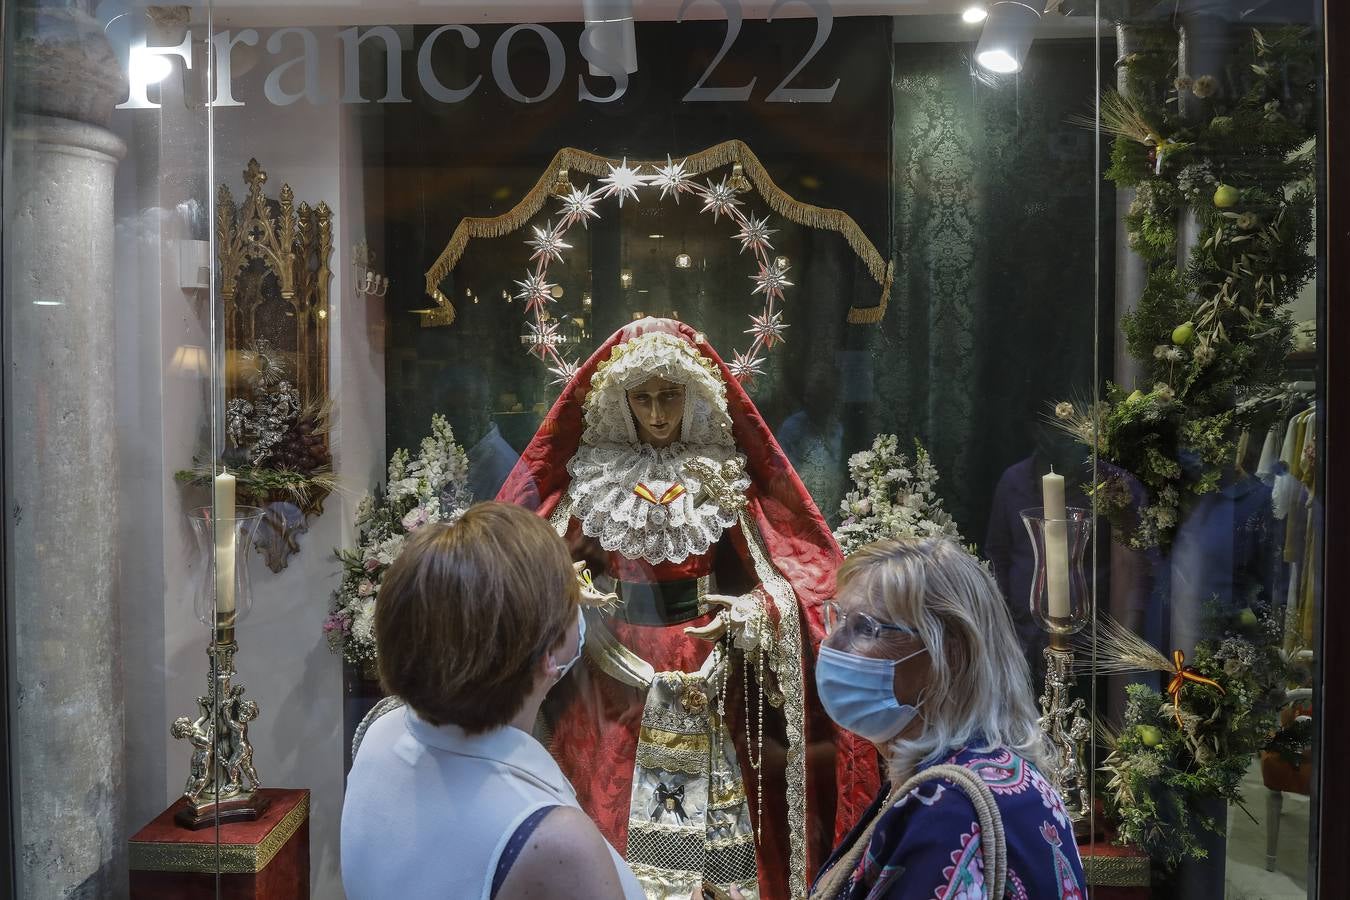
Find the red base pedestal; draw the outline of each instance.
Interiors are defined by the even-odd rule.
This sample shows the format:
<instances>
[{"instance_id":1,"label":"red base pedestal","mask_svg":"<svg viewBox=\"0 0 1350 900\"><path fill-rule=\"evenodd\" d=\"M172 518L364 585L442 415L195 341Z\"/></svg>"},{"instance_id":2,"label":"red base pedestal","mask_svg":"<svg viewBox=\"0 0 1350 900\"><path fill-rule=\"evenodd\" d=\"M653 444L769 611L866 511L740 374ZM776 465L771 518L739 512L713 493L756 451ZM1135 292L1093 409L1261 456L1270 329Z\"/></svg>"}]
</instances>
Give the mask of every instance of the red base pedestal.
<instances>
[{"instance_id":1,"label":"red base pedestal","mask_svg":"<svg viewBox=\"0 0 1350 900\"><path fill-rule=\"evenodd\" d=\"M1084 843L1078 846L1092 900L1148 900L1151 896L1151 868L1149 858L1139 850L1099 840L1092 844Z\"/></svg>"},{"instance_id":2,"label":"red base pedestal","mask_svg":"<svg viewBox=\"0 0 1350 900\"><path fill-rule=\"evenodd\" d=\"M218 853L215 827L190 830L175 824L174 817L187 803L182 797L130 840L130 896L139 900L216 900L307 900L309 893L309 790L261 789L270 803L261 818L255 821L227 823L220 826ZM218 896L216 892L216 872L220 872Z\"/></svg>"}]
</instances>

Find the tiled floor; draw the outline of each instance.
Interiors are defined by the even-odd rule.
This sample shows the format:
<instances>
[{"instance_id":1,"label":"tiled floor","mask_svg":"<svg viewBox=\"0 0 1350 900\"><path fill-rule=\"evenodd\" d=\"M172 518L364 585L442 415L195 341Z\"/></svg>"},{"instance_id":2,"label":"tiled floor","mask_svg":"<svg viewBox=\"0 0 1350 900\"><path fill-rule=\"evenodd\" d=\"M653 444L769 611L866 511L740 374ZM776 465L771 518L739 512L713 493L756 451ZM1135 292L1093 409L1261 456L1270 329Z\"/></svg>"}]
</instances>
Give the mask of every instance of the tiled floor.
<instances>
[{"instance_id":1,"label":"tiled floor","mask_svg":"<svg viewBox=\"0 0 1350 900\"><path fill-rule=\"evenodd\" d=\"M1267 812L1266 799L1268 792L1262 783L1258 764L1254 763L1244 781L1243 790L1248 810L1256 823L1237 807L1230 808L1227 854L1226 897L1230 900L1307 900L1309 828L1309 797L1285 793L1280 821L1279 841L1275 872L1266 871Z\"/></svg>"}]
</instances>

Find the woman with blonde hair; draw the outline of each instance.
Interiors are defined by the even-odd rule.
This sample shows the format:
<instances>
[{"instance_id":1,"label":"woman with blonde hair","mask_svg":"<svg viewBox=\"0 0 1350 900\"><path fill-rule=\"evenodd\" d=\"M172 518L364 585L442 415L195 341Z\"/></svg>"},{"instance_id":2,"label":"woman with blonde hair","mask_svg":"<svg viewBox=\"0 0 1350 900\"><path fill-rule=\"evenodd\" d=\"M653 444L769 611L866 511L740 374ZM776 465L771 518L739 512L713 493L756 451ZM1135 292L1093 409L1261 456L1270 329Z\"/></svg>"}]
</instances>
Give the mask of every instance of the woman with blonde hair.
<instances>
[{"instance_id":1,"label":"woman with blonde hair","mask_svg":"<svg viewBox=\"0 0 1350 900\"><path fill-rule=\"evenodd\" d=\"M1051 763L1028 688L1028 671L1006 606L991 575L970 554L948 539L878 541L851 554L839 572L837 597L826 604L827 635L817 660L816 678L822 704L837 724L873 742L887 764L889 779L872 805L823 866L810 896L846 900L928 900L932 898L1084 898L1084 877L1070 821L1059 793L1046 776Z\"/></svg>"},{"instance_id":2,"label":"woman with blonde hair","mask_svg":"<svg viewBox=\"0 0 1350 900\"><path fill-rule=\"evenodd\" d=\"M342 818L341 856L344 891L350 900L458 898L480 900L592 898L642 900L644 893L629 869L578 804L574 790L546 749L530 733L546 694L580 658L584 634L580 592L564 541L542 520L519 506L486 502L471 507L455 524L426 524L417 529L385 577L374 617L382 686L407 704L376 719L363 736L349 778Z\"/></svg>"}]
</instances>

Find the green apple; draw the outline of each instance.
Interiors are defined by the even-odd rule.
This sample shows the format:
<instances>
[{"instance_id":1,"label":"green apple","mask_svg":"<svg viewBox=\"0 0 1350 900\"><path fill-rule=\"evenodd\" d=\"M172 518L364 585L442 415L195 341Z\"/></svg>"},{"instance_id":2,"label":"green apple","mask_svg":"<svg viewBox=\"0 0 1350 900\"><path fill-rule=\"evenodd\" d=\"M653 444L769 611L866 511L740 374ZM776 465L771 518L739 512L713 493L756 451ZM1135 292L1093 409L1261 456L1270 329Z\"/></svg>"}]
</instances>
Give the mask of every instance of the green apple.
<instances>
[{"instance_id":1,"label":"green apple","mask_svg":"<svg viewBox=\"0 0 1350 900\"><path fill-rule=\"evenodd\" d=\"M1188 321L1176 326L1171 335L1172 343L1177 346L1184 346L1190 342L1194 336L1194 327L1192 322Z\"/></svg>"},{"instance_id":2,"label":"green apple","mask_svg":"<svg viewBox=\"0 0 1350 900\"><path fill-rule=\"evenodd\" d=\"M1231 208L1237 204L1239 200L1239 190L1231 185L1221 184L1217 187L1212 201L1217 208L1224 209Z\"/></svg>"},{"instance_id":3,"label":"green apple","mask_svg":"<svg viewBox=\"0 0 1350 900\"><path fill-rule=\"evenodd\" d=\"M1160 745L1163 741L1163 736L1162 732L1158 727L1151 725L1140 725L1137 729L1141 742L1147 747L1154 748Z\"/></svg>"}]
</instances>

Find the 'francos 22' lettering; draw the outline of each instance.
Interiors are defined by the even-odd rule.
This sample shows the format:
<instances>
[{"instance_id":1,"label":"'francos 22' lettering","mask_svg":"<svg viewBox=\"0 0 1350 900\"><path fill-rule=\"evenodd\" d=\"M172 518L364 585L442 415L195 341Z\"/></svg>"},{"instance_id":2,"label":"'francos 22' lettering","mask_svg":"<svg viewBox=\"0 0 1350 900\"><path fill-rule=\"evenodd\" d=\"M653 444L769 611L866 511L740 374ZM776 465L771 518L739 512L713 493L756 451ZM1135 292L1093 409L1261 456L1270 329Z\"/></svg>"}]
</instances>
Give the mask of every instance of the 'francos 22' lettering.
<instances>
[{"instance_id":1,"label":"'francos 22' lettering","mask_svg":"<svg viewBox=\"0 0 1350 900\"><path fill-rule=\"evenodd\" d=\"M498 91L520 104L539 103L551 97L562 87L568 54L560 38L545 25L519 23L503 31L492 47L489 74ZM403 41L398 31L386 24L362 30L354 27L336 33L342 48L343 80L340 104L410 102L404 91L402 72ZM264 94L268 102L281 107L303 100L316 105L328 100L319 89L319 40L310 28L290 27L275 31L266 39L265 51L280 59L265 78ZM828 0L776 0L766 19L771 22L784 6L795 4L807 7L816 19L816 31L813 43L784 79L763 98L768 102L827 103L833 99L840 80L827 87L787 87L824 46L834 25ZM440 103L461 103L484 85L482 72L463 85L445 85L433 70L432 59L439 41L458 40L470 51L479 48L482 39L471 26L447 23L430 32L417 49L417 78L422 92ZM630 76L618 54L596 38L599 29L625 23L588 24L578 40L578 51L591 70L614 82L609 92L598 92L597 76L592 76L593 91L584 74L577 77L577 100L598 103L614 102L626 93ZM727 26L721 46L708 67L682 98L686 102L744 102L750 99L759 77L735 88L705 86L735 44L744 20L739 0L703 0L720 6ZM156 66L137 65L150 57L177 58L185 68L192 68L191 33L176 46L148 47L143 39L131 44L129 56L129 95L116 109L152 109L160 106L148 98L149 79L143 74ZM261 37L256 29L217 32L210 37L215 63L214 107L237 107L245 104L232 96L231 53L239 45L257 46ZM538 93L530 96L521 91L510 72L509 53L513 41L532 39L541 41L549 62L548 80ZM383 98L363 98L360 89L360 46L367 41L381 41L386 51L387 85ZM304 88L290 91L282 83L292 71L299 69ZM697 0L684 0L675 21L681 22Z\"/></svg>"}]
</instances>

